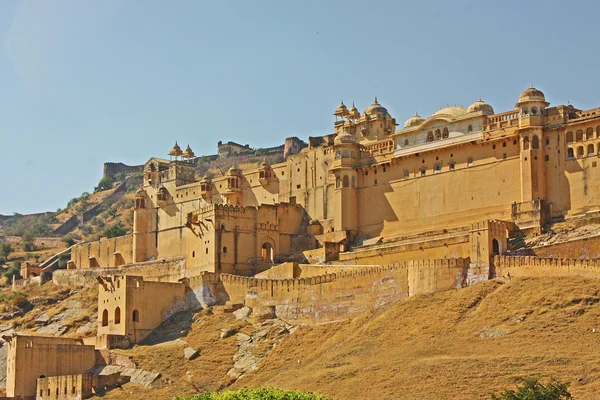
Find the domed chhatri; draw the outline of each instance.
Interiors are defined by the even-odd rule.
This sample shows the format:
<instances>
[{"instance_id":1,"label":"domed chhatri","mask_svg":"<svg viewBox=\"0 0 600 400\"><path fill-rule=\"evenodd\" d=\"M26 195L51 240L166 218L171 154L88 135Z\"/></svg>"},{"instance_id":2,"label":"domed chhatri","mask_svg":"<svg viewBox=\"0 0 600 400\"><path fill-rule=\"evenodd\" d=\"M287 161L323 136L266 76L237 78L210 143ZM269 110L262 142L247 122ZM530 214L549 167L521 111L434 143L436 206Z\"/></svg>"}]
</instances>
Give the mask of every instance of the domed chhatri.
<instances>
[{"instance_id":1,"label":"domed chhatri","mask_svg":"<svg viewBox=\"0 0 600 400\"><path fill-rule=\"evenodd\" d=\"M195 154L194 153L188 143L188 145L184 151L182 155L183 159L184 158L190 159L195 158Z\"/></svg>"},{"instance_id":2,"label":"domed chhatri","mask_svg":"<svg viewBox=\"0 0 600 400\"><path fill-rule=\"evenodd\" d=\"M237 164L233 164L230 168L227 173L228 176L239 176L241 172Z\"/></svg>"},{"instance_id":3,"label":"domed chhatri","mask_svg":"<svg viewBox=\"0 0 600 400\"><path fill-rule=\"evenodd\" d=\"M384 116L389 115L387 109L378 103L377 97L375 97L373 104L370 105L365 111L365 113L369 116L380 115Z\"/></svg>"},{"instance_id":4,"label":"domed chhatri","mask_svg":"<svg viewBox=\"0 0 600 400\"><path fill-rule=\"evenodd\" d=\"M343 117L348 115L348 113L349 113L347 108L342 101L338 107L336 109L334 113L335 116L338 116Z\"/></svg>"},{"instance_id":5,"label":"domed chhatri","mask_svg":"<svg viewBox=\"0 0 600 400\"><path fill-rule=\"evenodd\" d=\"M514 106L519 107L525 103L536 102L543 103L547 106L551 103L546 102L545 96L543 92L537 89L530 85L531 86L519 95L519 101Z\"/></svg>"},{"instance_id":6,"label":"domed chhatri","mask_svg":"<svg viewBox=\"0 0 600 400\"><path fill-rule=\"evenodd\" d=\"M480 98L476 101L476 102L469 106L467 110L468 113L483 112L484 115L490 115L494 114L494 112L493 107L485 102Z\"/></svg>"},{"instance_id":7,"label":"domed chhatri","mask_svg":"<svg viewBox=\"0 0 600 400\"><path fill-rule=\"evenodd\" d=\"M421 125L425 120L422 117L421 118L417 112L415 115L407 120L404 125L404 128L407 128Z\"/></svg>"},{"instance_id":8,"label":"domed chhatri","mask_svg":"<svg viewBox=\"0 0 600 400\"><path fill-rule=\"evenodd\" d=\"M335 145L344 144L351 144L356 143L356 139L353 135L348 132L342 132L335 137L334 142Z\"/></svg>"},{"instance_id":9,"label":"domed chhatri","mask_svg":"<svg viewBox=\"0 0 600 400\"><path fill-rule=\"evenodd\" d=\"M350 119L359 119L360 117L360 113L359 111L355 106L353 102L352 106L349 111L349 115L348 115Z\"/></svg>"},{"instance_id":10,"label":"domed chhatri","mask_svg":"<svg viewBox=\"0 0 600 400\"><path fill-rule=\"evenodd\" d=\"M177 157L182 155L183 153L177 142L175 144L169 152L169 156Z\"/></svg>"}]
</instances>

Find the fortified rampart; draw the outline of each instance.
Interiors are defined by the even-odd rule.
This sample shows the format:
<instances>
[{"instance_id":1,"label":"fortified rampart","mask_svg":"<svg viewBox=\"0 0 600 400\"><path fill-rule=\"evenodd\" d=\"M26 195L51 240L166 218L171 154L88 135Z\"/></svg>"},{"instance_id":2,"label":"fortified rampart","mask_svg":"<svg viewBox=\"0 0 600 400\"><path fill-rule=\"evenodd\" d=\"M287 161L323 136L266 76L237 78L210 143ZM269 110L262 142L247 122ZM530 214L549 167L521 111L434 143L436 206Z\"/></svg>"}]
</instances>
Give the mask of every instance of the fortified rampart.
<instances>
[{"instance_id":1,"label":"fortified rampart","mask_svg":"<svg viewBox=\"0 0 600 400\"><path fill-rule=\"evenodd\" d=\"M404 261L384 266L367 266L359 269L352 267L346 272L341 266L338 272L296 279L258 279L226 274L219 275L222 288L232 303L243 303L261 312L271 313L289 322L307 324L348 319L360 313L378 306L391 303L416 294L447 290L463 287L469 264L468 258L430 260Z\"/></svg>"},{"instance_id":2,"label":"fortified rampart","mask_svg":"<svg viewBox=\"0 0 600 400\"><path fill-rule=\"evenodd\" d=\"M144 165L131 166L120 162L106 162L104 164L103 177L114 178L117 174L121 173L127 175L132 174L143 171Z\"/></svg>"},{"instance_id":3,"label":"fortified rampart","mask_svg":"<svg viewBox=\"0 0 600 400\"><path fill-rule=\"evenodd\" d=\"M145 280L161 282L175 282L182 278L197 273L196 271L186 269L186 265L184 257L173 257L175 258L157 260L140 263L128 264L113 268L108 268L59 270L54 272L52 278L54 284L59 285L75 287L91 287L97 285L97 277L108 275L134 275L143 276Z\"/></svg>"},{"instance_id":4,"label":"fortified rampart","mask_svg":"<svg viewBox=\"0 0 600 400\"><path fill-rule=\"evenodd\" d=\"M538 257L568 258L569 256L577 254L584 259L596 259L600 258L600 235L594 236L586 237L559 243L537 246L530 249L531 253Z\"/></svg>"},{"instance_id":5,"label":"fortified rampart","mask_svg":"<svg viewBox=\"0 0 600 400\"><path fill-rule=\"evenodd\" d=\"M496 272L496 276L507 276L509 273L511 277L541 277L548 276L552 277L569 276L579 276L591 278L600 278L600 260L587 260L563 258L543 258L527 256L516 257L508 256L497 256L493 259Z\"/></svg>"},{"instance_id":6,"label":"fortified rampart","mask_svg":"<svg viewBox=\"0 0 600 400\"><path fill-rule=\"evenodd\" d=\"M89 268L101 268L114 267L133 262L133 238L131 234L114 238L102 238L98 241L81 243L73 246L71 253L71 260L74 264L72 268L82 269Z\"/></svg>"}]
</instances>

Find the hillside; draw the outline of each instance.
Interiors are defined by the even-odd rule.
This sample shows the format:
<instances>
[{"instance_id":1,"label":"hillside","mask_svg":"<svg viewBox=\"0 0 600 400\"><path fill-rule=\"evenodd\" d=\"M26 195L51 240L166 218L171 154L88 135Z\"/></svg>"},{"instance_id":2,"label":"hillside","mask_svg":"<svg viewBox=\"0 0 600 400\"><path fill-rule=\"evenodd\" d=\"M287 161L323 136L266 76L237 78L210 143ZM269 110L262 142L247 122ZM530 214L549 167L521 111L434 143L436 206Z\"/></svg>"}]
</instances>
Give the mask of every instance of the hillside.
<instances>
[{"instance_id":1,"label":"hillside","mask_svg":"<svg viewBox=\"0 0 600 400\"><path fill-rule=\"evenodd\" d=\"M600 389L600 374L594 350L600 341L600 291L598 281L575 278L556 278L534 279L521 278L505 283L495 280L461 290L413 297L394 306L346 324L334 324L300 329L264 360L259 369L239 381L235 386L254 386L261 385L317 391L342 399L352 399L359 393L363 399L448 399L489 399L489 390L513 386L514 377L534 375L559 378L572 382L572 392L579 399L595 399Z\"/></svg>"},{"instance_id":2,"label":"hillside","mask_svg":"<svg viewBox=\"0 0 600 400\"><path fill-rule=\"evenodd\" d=\"M204 311L195 315L189 325L190 316L180 316L179 323L169 322L171 334L162 333L161 339L120 352L130 357L142 368L162 373L162 377L150 390L130 383L103 396L109 399L169 399L173 396L224 388L233 382L233 387L271 386L280 388L313 391L329 395L336 399L488 399L490 390L514 386L514 378L524 376L555 377L572 382L572 391L577 399L595 399L600 387L600 372L594 350L600 341L600 291L597 280L571 278L515 279L509 282L495 280L456 291L417 296L350 322L298 328L290 334L271 325L271 321L261 325L236 320L231 314L213 315ZM259 369L247 373L237 380L227 373L240 358L237 350L249 348L244 335L251 338ZM200 350L200 357L190 361L183 358L183 348L190 345ZM219 339L221 329L237 329L242 335Z\"/></svg>"}]
</instances>

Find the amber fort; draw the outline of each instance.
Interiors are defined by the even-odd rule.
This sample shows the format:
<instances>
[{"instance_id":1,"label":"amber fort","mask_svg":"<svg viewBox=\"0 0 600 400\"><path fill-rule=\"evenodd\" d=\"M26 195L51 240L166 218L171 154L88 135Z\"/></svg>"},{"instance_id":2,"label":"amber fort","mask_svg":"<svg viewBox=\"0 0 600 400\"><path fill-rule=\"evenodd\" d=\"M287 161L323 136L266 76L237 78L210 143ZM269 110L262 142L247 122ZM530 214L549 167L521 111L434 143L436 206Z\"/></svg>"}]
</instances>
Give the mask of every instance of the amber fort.
<instances>
[{"instance_id":1,"label":"amber fort","mask_svg":"<svg viewBox=\"0 0 600 400\"><path fill-rule=\"evenodd\" d=\"M72 245L66 270L53 270L50 283L70 287L93 287L98 289L98 328L95 337L76 339L15 334L5 337L8 348L6 397L13 399L72 399L92 396L98 388L118 385L119 376L93 373L114 348L127 348L143 342L162 323L180 310L208 308L225 314L247 306L255 319L278 317L293 325L311 325L351 319L373 308L419 294L458 289L502 276L582 275L600 277L600 260L561 257L560 253L528 255L510 253L509 241L543 235L549 225L563 220L581 224L600 219L600 108L582 110L573 105L551 105L551 96L531 86L516 96L513 110L497 110L480 98L467 107L448 106L428 116L416 114L405 122L397 121L377 98L362 112L354 104L341 102L333 111L332 124L324 135L287 143L283 161L271 162L266 158L253 164L238 162L250 152L249 145L219 141L219 157L236 159L221 171L210 170L200 175L195 170L196 155L190 146L175 145L163 155L149 158L141 170L143 183L135 193L132 234ZM39 277L42 267L31 264L21 270L23 280Z\"/></svg>"}]
</instances>

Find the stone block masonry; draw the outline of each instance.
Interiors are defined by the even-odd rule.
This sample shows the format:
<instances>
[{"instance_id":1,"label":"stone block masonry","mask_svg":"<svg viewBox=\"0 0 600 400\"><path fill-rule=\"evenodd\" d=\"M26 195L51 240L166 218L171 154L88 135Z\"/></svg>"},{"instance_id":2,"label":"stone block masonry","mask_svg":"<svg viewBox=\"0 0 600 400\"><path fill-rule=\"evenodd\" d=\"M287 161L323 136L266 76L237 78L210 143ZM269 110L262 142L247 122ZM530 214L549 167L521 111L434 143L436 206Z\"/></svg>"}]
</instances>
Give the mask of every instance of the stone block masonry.
<instances>
[{"instance_id":1,"label":"stone block masonry","mask_svg":"<svg viewBox=\"0 0 600 400\"><path fill-rule=\"evenodd\" d=\"M548 276L552 277L569 276L579 276L591 278L600 278L600 260L586 260L563 258L542 258L527 256L518 257L504 256L496 256L494 259L494 265L496 272L496 276L507 276L509 273L511 277L541 277Z\"/></svg>"},{"instance_id":2,"label":"stone block masonry","mask_svg":"<svg viewBox=\"0 0 600 400\"><path fill-rule=\"evenodd\" d=\"M273 309L277 316L291 323L302 324L311 324L349 319L376 307L395 302L416 294L455 289L464 285L469 263L467 258L432 260L405 261L382 266L330 273L324 275L293 279L257 279L225 274L220 274L221 290L225 292L230 302L243 303L253 308L259 313L271 313Z\"/></svg>"}]
</instances>

